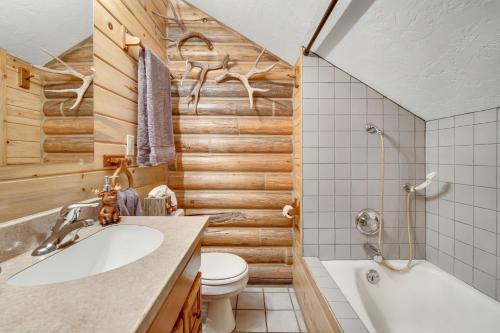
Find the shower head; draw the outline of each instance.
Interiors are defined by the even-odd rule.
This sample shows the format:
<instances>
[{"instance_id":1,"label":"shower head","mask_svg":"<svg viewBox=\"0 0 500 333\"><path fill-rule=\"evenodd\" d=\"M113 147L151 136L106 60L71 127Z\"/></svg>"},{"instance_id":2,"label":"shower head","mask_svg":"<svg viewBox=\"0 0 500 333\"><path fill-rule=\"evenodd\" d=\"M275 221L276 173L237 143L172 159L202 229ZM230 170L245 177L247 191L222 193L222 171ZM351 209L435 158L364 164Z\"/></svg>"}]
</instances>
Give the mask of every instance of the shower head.
<instances>
[{"instance_id":1,"label":"shower head","mask_svg":"<svg viewBox=\"0 0 500 333\"><path fill-rule=\"evenodd\" d=\"M366 131L371 134L377 134L381 135L382 134L382 130L372 123L367 123L366 126Z\"/></svg>"},{"instance_id":2,"label":"shower head","mask_svg":"<svg viewBox=\"0 0 500 333\"><path fill-rule=\"evenodd\" d=\"M432 182L432 180L436 177L437 173L438 172L432 172L426 175L426 179L423 183L419 185L414 187L414 190L417 191L422 190L429 186Z\"/></svg>"}]
</instances>

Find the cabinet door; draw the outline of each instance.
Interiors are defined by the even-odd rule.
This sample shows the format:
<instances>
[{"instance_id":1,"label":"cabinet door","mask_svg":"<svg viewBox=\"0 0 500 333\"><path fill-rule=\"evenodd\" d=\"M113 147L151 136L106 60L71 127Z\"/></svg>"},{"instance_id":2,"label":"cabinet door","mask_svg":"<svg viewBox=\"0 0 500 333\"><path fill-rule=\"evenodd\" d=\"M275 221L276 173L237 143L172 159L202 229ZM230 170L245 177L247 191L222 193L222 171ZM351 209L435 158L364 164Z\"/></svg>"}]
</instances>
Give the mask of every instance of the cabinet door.
<instances>
[{"instance_id":1,"label":"cabinet door","mask_svg":"<svg viewBox=\"0 0 500 333\"><path fill-rule=\"evenodd\" d=\"M183 307L182 313L182 317L184 321L184 333L198 332L201 322L201 273L198 273L189 295Z\"/></svg>"},{"instance_id":2,"label":"cabinet door","mask_svg":"<svg viewBox=\"0 0 500 333\"><path fill-rule=\"evenodd\" d=\"M179 317L172 331L172 333L184 333L184 325L183 318L181 317Z\"/></svg>"}]
</instances>

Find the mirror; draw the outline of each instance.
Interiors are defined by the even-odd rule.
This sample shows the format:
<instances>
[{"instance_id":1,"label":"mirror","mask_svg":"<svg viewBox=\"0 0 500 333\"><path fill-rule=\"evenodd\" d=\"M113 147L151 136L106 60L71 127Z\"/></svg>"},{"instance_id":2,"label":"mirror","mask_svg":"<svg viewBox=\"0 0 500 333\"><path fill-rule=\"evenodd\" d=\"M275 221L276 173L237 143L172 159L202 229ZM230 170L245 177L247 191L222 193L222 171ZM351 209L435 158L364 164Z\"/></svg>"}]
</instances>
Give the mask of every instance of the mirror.
<instances>
[{"instance_id":1,"label":"mirror","mask_svg":"<svg viewBox=\"0 0 500 333\"><path fill-rule=\"evenodd\" d=\"M86 163L93 160L94 150L93 127L93 0L49 0L43 1L18 0L3 2L0 14L0 125L0 166L54 163Z\"/></svg>"}]
</instances>

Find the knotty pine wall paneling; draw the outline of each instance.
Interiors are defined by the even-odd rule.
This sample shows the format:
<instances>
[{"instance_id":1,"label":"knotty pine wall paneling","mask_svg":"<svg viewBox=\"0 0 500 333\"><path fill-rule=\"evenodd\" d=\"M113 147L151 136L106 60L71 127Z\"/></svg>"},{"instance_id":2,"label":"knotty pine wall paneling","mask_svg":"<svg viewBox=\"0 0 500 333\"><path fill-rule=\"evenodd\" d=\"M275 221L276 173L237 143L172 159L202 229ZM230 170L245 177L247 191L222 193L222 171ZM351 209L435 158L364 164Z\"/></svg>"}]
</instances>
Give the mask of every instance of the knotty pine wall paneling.
<instances>
[{"instance_id":1,"label":"knotty pine wall paneling","mask_svg":"<svg viewBox=\"0 0 500 333\"><path fill-rule=\"evenodd\" d=\"M160 56L166 57L166 47L160 32L165 30L165 24L155 16L152 10L166 15L166 2L158 0L94 0L94 15L93 60L96 71L93 90L94 108L94 161L85 164L67 163L0 167L0 222L61 206L64 202L83 200L94 196L92 188L102 188L103 176L111 174L113 170L103 169L101 157L105 154L125 154L126 133L136 135L137 121L137 65L138 47L131 47L127 53L120 48L121 28L122 23L133 35L138 36ZM165 183L167 170L165 166L150 168L132 168L137 190L142 197L153 187Z\"/></svg>"},{"instance_id":2,"label":"knotty pine wall paneling","mask_svg":"<svg viewBox=\"0 0 500 333\"><path fill-rule=\"evenodd\" d=\"M251 78L252 86L270 89L265 93L255 93L254 108L250 109L247 92L239 81L227 81L218 85L213 79L223 71L210 71L202 88L197 114L192 104L189 108L185 101L199 73L198 69L193 69L180 87L180 80L185 64L174 47L167 49L169 67L175 76L172 87L174 123L177 157L175 169L169 172L168 183L177 194L180 206L185 207L187 214L227 214L211 220L202 242L204 252L219 251L230 252L241 256L250 264L250 283L290 283L292 278L292 221L283 217L281 211L283 206L293 202L293 154L294 150L292 97L293 93L293 67L267 52L262 57L258 67L266 67L277 61L277 66L270 72ZM246 73L255 61L262 48L195 8L181 1L173 1L189 30L202 32L214 43L214 50L208 50L205 44L198 40L190 40L182 46L182 54L187 59L213 63L222 60L226 53L230 55L231 70ZM175 38L183 32L171 22L167 27L168 37Z\"/></svg>"},{"instance_id":3,"label":"knotty pine wall paneling","mask_svg":"<svg viewBox=\"0 0 500 333\"><path fill-rule=\"evenodd\" d=\"M0 108L0 118L2 126L2 137L0 153L0 165L37 164L41 163L41 148L42 92L42 84L39 70L33 67L31 64L9 54L6 51L0 50L0 72L1 78L0 97L4 104ZM29 89L22 88L18 86L18 68L28 69L33 76L30 80L30 85Z\"/></svg>"}]
</instances>

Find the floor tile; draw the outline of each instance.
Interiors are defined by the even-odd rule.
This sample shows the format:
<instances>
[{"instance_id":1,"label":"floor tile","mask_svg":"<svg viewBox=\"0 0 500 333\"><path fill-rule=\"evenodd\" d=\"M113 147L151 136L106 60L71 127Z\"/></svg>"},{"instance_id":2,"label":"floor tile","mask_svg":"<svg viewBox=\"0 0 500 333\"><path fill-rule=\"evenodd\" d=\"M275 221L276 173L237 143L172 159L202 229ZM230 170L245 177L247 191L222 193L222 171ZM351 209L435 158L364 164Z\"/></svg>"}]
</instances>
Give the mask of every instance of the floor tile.
<instances>
[{"instance_id":1,"label":"floor tile","mask_svg":"<svg viewBox=\"0 0 500 333\"><path fill-rule=\"evenodd\" d=\"M234 296L230 298L231 305L232 309L236 309L237 299L238 296Z\"/></svg>"},{"instance_id":2,"label":"floor tile","mask_svg":"<svg viewBox=\"0 0 500 333\"><path fill-rule=\"evenodd\" d=\"M254 309L263 310L264 308L264 295L263 293L251 292L243 292L238 295L237 308L238 309L245 309L249 310Z\"/></svg>"},{"instance_id":3,"label":"floor tile","mask_svg":"<svg viewBox=\"0 0 500 333\"><path fill-rule=\"evenodd\" d=\"M236 332L267 332L266 323L266 316L264 310L236 310Z\"/></svg>"},{"instance_id":4,"label":"floor tile","mask_svg":"<svg viewBox=\"0 0 500 333\"><path fill-rule=\"evenodd\" d=\"M264 290L264 292L269 293L287 293L289 291L288 288L282 287L265 287Z\"/></svg>"},{"instance_id":5,"label":"floor tile","mask_svg":"<svg viewBox=\"0 0 500 333\"><path fill-rule=\"evenodd\" d=\"M300 307L295 293L290 293L290 295L293 307L296 310L300 310Z\"/></svg>"},{"instance_id":6,"label":"floor tile","mask_svg":"<svg viewBox=\"0 0 500 333\"><path fill-rule=\"evenodd\" d=\"M247 286L244 290L244 292L263 292L263 288L259 287Z\"/></svg>"},{"instance_id":7,"label":"floor tile","mask_svg":"<svg viewBox=\"0 0 500 333\"><path fill-rule=\"evenodd\" d=\"M267 311L266 313L268 332L285 332L289 333L294 332L300 332L297 321L294 311Z\"/></svg>"},{"instance_id":8,"label":"floor tile","mask_svg":"<svg viewBox=\"0 0 500 333\"><path fill-rule=\"evenodd\" d=\"M301 311L295 311L295 312L297 319L300 330L300 332L305 333L307 333L307 327L304 320L303 315Z\"/></svg>"},{"instance_id":9,"label":"floor tile","mask_svg":"<svg viewBox=\"0 0 500 333\"><path fill-rule=\"evenodd\" d=\"M264 294L265 298L265 306L267 310L293 310L292 302L291 301L290 295L287 291L287 293L266 293Z\"/></svg>"}]
</instances>

